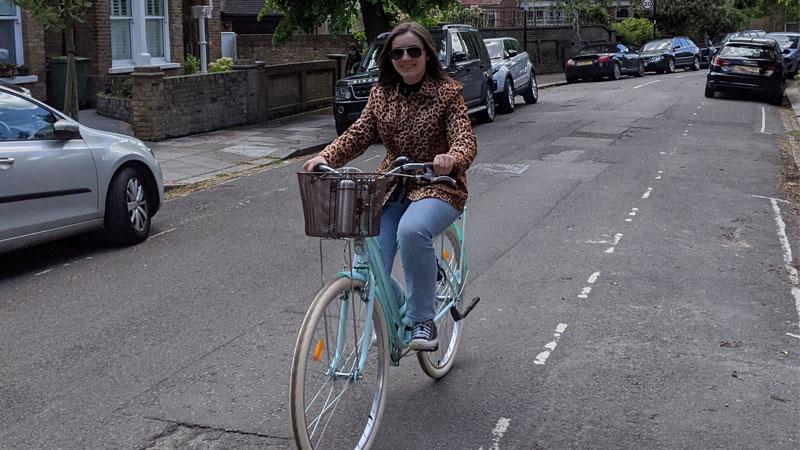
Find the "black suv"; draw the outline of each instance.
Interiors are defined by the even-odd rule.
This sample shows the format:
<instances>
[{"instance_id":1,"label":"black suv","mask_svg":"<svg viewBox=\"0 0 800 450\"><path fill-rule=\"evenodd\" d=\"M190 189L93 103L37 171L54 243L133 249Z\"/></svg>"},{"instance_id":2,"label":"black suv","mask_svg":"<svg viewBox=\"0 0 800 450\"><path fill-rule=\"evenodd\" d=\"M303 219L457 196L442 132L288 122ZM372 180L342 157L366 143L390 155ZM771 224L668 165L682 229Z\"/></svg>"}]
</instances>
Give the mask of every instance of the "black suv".
<instances>
[{"instance_id":1,"label":"black suv","mask_svg":"<svg viewBox=\"0 0 800 450\"><path fill-rule=\"evenodd\" d=\"M701 53L699 49L690 38L682 36L660 39L648 42L639 50L639 54L645 65L645 71L654 71L660 74L665 72L670 73L681 67L688 68L692 70L700 70Z\"/></svg>"},{"instance_id":2,"label":"black suv","mask_svg":"<svg viewBox=\"0 0 800 450\"><path fill-rule=\"evenodd\" d=\"M429 29L437 46L440 62L447 73L454 79L463 85L462 94L470 114L478 114L479 121L492 122L495 116L494 87L491 71L492 67L488 52L478 30L473 27L465 25L443 25L435 28ZM378 81L379 57L390 33L386 32L380 35L372 42L358 66L356 73L336 82L335 90L334 113L337 133L341 134L358 119L367 102L370 90Z\"/></svg>"}]
</instances>

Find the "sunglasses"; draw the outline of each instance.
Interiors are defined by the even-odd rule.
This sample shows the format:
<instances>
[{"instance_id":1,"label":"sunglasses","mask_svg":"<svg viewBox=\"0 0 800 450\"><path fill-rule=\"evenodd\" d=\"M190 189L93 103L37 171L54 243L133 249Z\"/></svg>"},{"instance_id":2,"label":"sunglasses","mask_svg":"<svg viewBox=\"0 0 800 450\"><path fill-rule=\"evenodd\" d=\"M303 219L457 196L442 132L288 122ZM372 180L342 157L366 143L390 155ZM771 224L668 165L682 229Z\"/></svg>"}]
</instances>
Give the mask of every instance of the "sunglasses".
<instances>
[{"instance_id":1,"label":"sunglasses","mask_svg":"<svg viewBox=\"0 0 800 450\"><path fill-rule=\"evenodd\" d=\"M400 60L406 52L410 58L415 59L422 57L423 49L417 46L412 47L402 48L395 48L391 49L390 54L391 59L396 60Z\"/></svg>"}]
</instances>

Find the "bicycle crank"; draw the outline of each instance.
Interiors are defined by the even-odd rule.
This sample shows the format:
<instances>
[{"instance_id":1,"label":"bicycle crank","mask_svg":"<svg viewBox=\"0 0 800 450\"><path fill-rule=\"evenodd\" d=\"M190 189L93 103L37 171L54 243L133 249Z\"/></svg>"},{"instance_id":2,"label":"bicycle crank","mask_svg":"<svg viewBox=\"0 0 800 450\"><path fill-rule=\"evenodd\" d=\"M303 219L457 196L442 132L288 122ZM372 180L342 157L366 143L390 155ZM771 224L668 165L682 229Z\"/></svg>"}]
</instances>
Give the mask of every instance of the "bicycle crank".
<instances>
[{"instance_id":1,"label":"bicycle crank","mask_svg":"<svg viewBox=\"0 0 800 450\"><path fill-rule=\"evenodd\" d=\"M451 308L450 311L453 317L454 321L459 321L467 317L468 315L479 302L481 297L475 297L471 302L469 306L465 309L463 313L459 313L456 308Z\"/></svg>"}]
</instances>

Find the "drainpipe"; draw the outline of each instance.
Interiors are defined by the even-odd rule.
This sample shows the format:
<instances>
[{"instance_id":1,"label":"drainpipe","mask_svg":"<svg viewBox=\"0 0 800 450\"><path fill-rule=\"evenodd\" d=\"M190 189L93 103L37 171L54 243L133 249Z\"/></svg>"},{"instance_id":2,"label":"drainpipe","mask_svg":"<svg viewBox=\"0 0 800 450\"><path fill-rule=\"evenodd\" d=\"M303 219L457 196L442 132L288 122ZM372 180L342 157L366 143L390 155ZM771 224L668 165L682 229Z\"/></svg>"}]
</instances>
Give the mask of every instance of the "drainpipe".
<instances>
[{"instance_id":1,"label":"drainpipe","mask_svg":"<svg viewBox=\"0 0 800 450\"><path fill-rule=\"evenodd\" d=\"M194 18L198 19L199 31L200 69L201 73L206 73L208 65L207 56L207 47L205 23L205 19L212 17L213 6L212 5L212 0L209 0L209 4L206 6L202 5L196 6L192 6L192 13Z\"/></svg>"}]
</instances>

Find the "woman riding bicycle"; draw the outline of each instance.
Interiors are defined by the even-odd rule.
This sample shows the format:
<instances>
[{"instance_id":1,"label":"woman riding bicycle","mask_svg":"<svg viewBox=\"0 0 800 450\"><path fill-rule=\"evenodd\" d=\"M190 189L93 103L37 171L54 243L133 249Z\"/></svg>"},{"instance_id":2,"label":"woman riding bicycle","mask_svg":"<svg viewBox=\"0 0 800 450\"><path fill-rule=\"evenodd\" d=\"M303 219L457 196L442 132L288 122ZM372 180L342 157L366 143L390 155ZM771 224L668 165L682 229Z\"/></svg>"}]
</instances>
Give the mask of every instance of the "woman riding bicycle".
<instances>
[{"instance_id":1,"label":"woman riding bicycle","mask_svg":"<svg viewBox=\"0 0 800 450\"><path fill-rule=\"evenodd\" d=\"M378 241L386 269L390 274L398 246L408 292L408 317L415 322L410 348L421 351L437 350L438 344L433 320L435 313L436 259L432 238L443 231L459 217L467 199L466 172L476 155L477 143L461 93L461 86L446 74L439 63L438 52L430 33L421 25L412 22L398 25L389 36L380 57L379 83L371 91L367 104L359 119L315 157L304 163L304 169L309 172L318 164L340 167L361 154L380 136L387 152L376 172L391 171L393 161L401 155L420 162L433 162L434 175L451 175L456 181L456 187L443 184L423 185L408 181L394 183L384 201Z\"/></svg>"}]
</instances>

